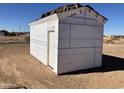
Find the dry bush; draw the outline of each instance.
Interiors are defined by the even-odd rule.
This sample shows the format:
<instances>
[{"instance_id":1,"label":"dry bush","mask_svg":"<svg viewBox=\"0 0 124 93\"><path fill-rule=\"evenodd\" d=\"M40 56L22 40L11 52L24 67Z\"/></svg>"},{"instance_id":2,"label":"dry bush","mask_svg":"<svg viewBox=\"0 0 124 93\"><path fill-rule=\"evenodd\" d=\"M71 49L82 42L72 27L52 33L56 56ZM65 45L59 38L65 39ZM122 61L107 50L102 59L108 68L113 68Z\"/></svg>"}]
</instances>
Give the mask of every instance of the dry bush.
<instances>
[{"instance_id":1,"label":"dry bush","mask_svg":"<svg viewBox=\"0 0 124 93\"><path fill-rule=\"evenodd\" d=\"M112 37L111 39L115 41L119 41L120 38Z\"/></svg>"},{"instance_id":2,"label":"dry bush","mask_svg":"<svg viewBox=\"0 0 124 93\"><path fill-rule=\"evenodd\" d=\"M26 36L24 39L27 41L30 41L30 36Z\"/></svg>"},{"instance_id":3,"label":"dry bush","mask_svg":"<svg viewBox=\"0 0 124 93\"><path fill-rule=\"evenodd\" d=\"M104 43L110 44L109 43L113 44L115 42L111 39L107 39L103 41L105 42Z\"/></svg>"},{"instance_id":4,"label":"dry bush","mask_svg":"<svg viewBox=\"0 0 124 93\"><path fill-rule=\"evenodd\" d=\"M114 44L123 44L124 42L124 36L108 36L104 37L104 43L108 43L111 44L109 43Z\"/></svg>"},{"instance_id":5,"label":"dry bush","mask_svg":"<svg viewBox=\"0 0 124 93\"><path fill-rule=\"evenodd\" d=\"M119 43L124 43L124 38L120 38Z\"/></svg>"}]
</instances>

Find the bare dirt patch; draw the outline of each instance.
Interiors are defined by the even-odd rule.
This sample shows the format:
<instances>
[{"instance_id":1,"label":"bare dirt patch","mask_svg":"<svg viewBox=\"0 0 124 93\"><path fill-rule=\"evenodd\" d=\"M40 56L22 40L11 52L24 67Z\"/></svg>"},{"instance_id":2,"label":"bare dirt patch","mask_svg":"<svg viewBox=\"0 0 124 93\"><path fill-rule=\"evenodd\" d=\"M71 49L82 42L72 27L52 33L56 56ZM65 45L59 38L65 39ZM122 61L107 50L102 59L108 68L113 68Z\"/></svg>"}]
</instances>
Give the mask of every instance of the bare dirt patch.
<instances>
[{"instance_id":1,"label":"bare dirt patch","mask_svg":"<svg viewBox=\"0 0 124 93\"><path fill-rule=\"evenodd\" d=\"M121 57L124 57L124 52L123 50L124 46L123 44L119 45L111 44L104 44L103 66L101 68L97 68L88 70L77 71L58 76L54 73L46 66L41 63L37 59L30 55L29 50L29 44L0 44L0 88L124 88L124 59ZM107 56L110 55L112 56Z\"/></svg>"}]
</instances>

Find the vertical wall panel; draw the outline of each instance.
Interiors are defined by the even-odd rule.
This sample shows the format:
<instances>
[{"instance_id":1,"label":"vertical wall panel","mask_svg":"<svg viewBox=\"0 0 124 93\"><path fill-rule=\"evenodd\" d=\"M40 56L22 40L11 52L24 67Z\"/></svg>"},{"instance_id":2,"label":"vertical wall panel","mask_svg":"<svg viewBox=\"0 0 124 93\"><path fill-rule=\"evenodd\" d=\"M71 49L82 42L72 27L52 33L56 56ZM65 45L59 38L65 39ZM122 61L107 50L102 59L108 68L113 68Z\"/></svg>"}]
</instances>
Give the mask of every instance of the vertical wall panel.
<instances>
[{"instance_id":1,"label":"vertical wall panel","mask_svg":"<svg viewBox=\"0 0 124 93\"><path fill-rule=\"evenodd\" d=\"M31 46L30 51L32 55L33 55L40 60L45 64L47 64L47 44L48 46L47 41L47 37L46 39L47 35L47 23L42 23L44 24L39 24L31 26L30 33L31 31L31 41L30 48Z\"/></svg>"},{"instance_id":2,"label":"vertical wall panel","mask_svg":"<svg viewBox=\"0 0 124 93\"><path fill-rule=\"evenodd\" d=\"M97 47L99 48L95 48L95 67L98 67L102 65L102 47Z\"/></svg>"},{"instance_id":3,"label":"vertical wall panel","mask_svg":"<svg viewBox=\"0 0 124 93\"><path fill-rule=\"evenodd\" d=\"M60 26L59 30L60 28L59 35L59 48L69 48L69 44L70 34L69 36L70 32L70 24L60 24L59 28Z\"/></svg>"},{"instance_id":4,"label":"vertical wall panel","mask_svg":"<svg viewBox=\"0 0 124 93\"><path fill-rule=\"evenodd\" d=\"M102 32L100 32L100 29L94 26L79 25L71 25L71 47L88 47L101 46L102 44Z\"/></svg>"}]
</instances>

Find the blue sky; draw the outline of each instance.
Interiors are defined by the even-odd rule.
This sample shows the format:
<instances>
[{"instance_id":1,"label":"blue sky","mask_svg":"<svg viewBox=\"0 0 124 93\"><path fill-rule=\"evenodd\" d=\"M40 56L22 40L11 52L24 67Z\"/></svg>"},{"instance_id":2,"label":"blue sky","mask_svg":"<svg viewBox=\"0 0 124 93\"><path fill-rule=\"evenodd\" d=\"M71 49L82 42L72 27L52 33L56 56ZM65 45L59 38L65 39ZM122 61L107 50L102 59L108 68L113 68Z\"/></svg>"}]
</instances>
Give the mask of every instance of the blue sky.
<instances>
[{"instance_id":1,"label":"blue sky","mask_svg":"<svg viewBox=\"0 0 124 93\"><path fill-rule=\"evenodd\" d=\"M41 4L43 3L35 4L37 3L33 4L34 3L30 4L0 4L0 29L4 29L10 31L18 31L19 26L20 24L21 30L22 31L29 31L29 27L28 24L32 21L38 18L40 18L41 14L46 12L52 9L54 9L60 6L65 5L65 4L56 3L54 4ZM96 10L103 15L109 19L107 23L105 24L104 33L107 34L120 35L124 35L124 30L123 32L124 26L124 4L88 4L90 5ZM87 4L83 4L81 5L85 5Z\"/></svg>"}]
</instances>

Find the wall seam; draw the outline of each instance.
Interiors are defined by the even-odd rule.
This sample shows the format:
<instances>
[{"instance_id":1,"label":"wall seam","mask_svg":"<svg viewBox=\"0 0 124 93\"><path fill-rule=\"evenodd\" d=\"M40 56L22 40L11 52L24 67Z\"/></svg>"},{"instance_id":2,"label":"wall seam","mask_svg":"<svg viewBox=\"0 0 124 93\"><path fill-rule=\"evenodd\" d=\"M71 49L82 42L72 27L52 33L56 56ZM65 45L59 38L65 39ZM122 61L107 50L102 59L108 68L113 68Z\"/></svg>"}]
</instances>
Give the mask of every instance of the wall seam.
<instances>
[{"instance_id":1,"label":"wall seam","mask_svg":"<svg viewBox=\"0 0 124 93\"><path fill-rule=\"evenodd\" d=\"M69 33L69 49L71 49L71 24L68 26L70 26Z\"/></svg>"},{"instance_id":2,"label":"wall seam","mask_svg":"<svg viewBox=\"0 0 124 93\"><path fill-rule=\"evenodd\" d=\"M82 24L70 23L62 23L62 22L59 24L66 24L77 25L83 25L88 26L99 27L103 27L103 26L91 25L86 24Z\"/></svg>"}]
</instances>

